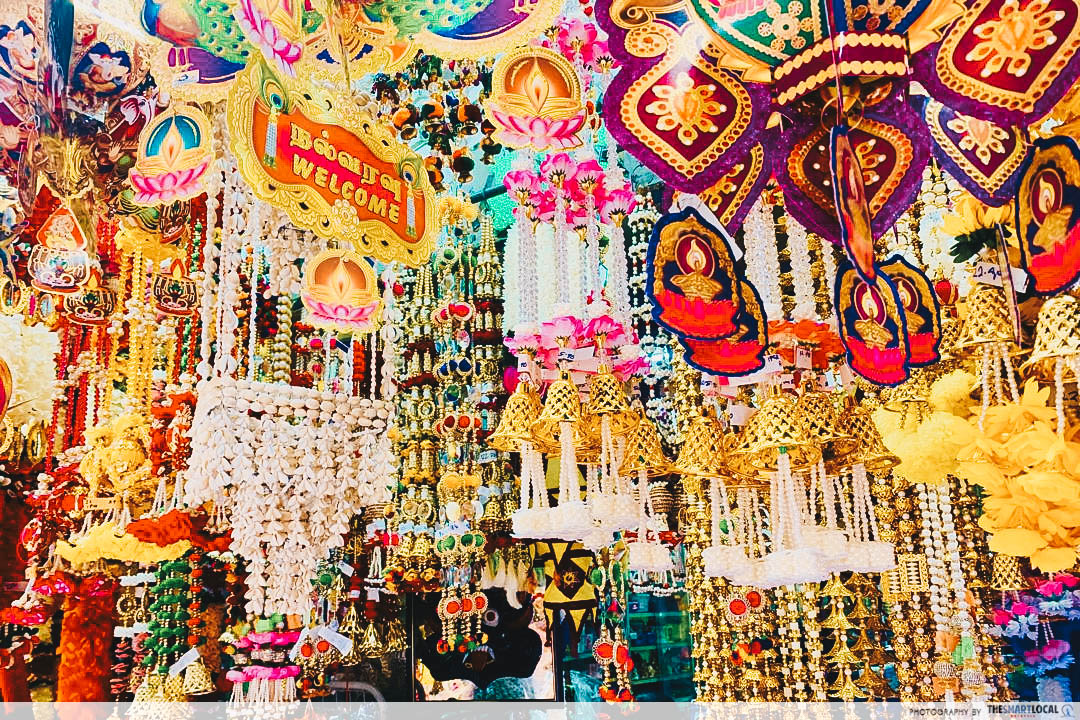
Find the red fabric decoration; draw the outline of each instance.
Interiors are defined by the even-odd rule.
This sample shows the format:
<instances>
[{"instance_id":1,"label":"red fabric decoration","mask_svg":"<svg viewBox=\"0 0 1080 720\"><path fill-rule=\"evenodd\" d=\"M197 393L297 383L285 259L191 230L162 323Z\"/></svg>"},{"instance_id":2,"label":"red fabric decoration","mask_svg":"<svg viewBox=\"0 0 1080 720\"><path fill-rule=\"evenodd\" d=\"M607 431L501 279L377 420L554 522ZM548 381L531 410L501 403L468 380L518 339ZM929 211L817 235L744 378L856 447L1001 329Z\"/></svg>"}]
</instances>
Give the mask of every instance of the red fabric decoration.
<instances>
[{"instance_id":1,"label":"red fabric decoration","mask_svg":"<svg viewBox=\"0 0 1080 720\"><path fill-rule=\"evenodd\" d=\"M64 601L62 626L58 653L60 657L57 674L57 685L56 698L58 702L103 702L109 699L108 690L111 671L111 630L115 623L113 616L115 597L111 593L88 597L67 596Z\"/></svg>"}]
</instances>

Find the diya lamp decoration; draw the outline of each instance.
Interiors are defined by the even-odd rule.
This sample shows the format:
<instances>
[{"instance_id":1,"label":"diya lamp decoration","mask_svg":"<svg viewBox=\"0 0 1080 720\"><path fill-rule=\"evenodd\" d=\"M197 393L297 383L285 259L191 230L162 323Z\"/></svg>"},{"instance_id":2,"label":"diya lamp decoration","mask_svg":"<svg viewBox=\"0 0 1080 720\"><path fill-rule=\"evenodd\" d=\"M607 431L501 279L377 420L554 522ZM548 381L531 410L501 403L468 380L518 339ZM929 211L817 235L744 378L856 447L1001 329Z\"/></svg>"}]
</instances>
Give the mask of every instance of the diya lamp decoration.
<instances>
[{"instance_id":1,"label":"diya lamp decoration","mask_svg":"<svg viewBox=\"0 0 1080 720\"><path fill-rule=\"evenodd\" d=\"M160 205L180 200L189 200L205 192L203 179L213 159L210 123L202 111L193 106L174 106L146 124L140 134L138 158L128 175L128 179L135 191L134 202L140 205Z\"/></svg>"},{"instance_id":2,"label":"diya lamp decoration","mask_svg":"<svg viewBox=\"0 0 1080 720\"><path fill-rule=\"evenodd\" d=\"M553 49L531 46L513 50L500 57L492 71L492 94L484 106L496 126L495 139L512 148L532 148L539 151L572 149L582 144L578 134L585 122L587 110L583 104L581 82L573 65L568 59Z\"/></svg>"},{"instance_id":3,"label":"diya lamp decoration","mask_svg":"<svg viewBox=\"0 0 1080 720\"><path fill-rule=\"evenodd\" d=\"M316 326L344 331L363 333L372 331L379 319L381 303L377 281L370 261L351 250L341 249L330 249L307 261L300 298L308 313L309 320Z\"/></svg>"},{"instance_id":4,"label":"diya lamp decoration","mask_svg":"<svg viewBox=\"0 0 1080 720\"><path fill-rule=\"evenodd\" d=\"M64 296L63 305L64 315L73 322L82 325L104 325L110 322L117 305L117 299L115 291L102 284L102 279L100 269L92 268L88 279L79 292Z\"/></svg>"},{"instance_id":5,"label":"diya lamp decoration","mask_svg":"<svg viewBox=\"0 0 1080 720\"><path fill-rule=\"evenodd\" d=\"M183 262L178 257L170 261L168 272L156 272L151 281L151 294L153 298L155 309L167 315L181 317L191 316L196 310L198 303L198 289L197 282L186 273Z\"/></svg>"}]
</instances>

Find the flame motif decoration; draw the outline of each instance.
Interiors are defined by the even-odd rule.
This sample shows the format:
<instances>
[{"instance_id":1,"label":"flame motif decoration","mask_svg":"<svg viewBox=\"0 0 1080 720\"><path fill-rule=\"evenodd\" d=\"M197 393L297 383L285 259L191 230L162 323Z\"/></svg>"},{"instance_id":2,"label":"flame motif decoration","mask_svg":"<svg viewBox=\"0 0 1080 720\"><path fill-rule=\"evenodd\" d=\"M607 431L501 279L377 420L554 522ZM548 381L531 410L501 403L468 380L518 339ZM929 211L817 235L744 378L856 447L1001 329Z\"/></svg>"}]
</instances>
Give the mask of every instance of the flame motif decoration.
<instances>
[{"instance_id":1,"label":"flame motif decoration","mask_svg":"<svg viewBox=\"0 0 1080 720\"><path fill-rule=\"evenodd\" d=\"M854 372L879 385L897 385L908 378L910 353L905 317L901 309L901 298L892 280L882 272L876 272L873 281L867 281L846 257L838 266L835 288L835 302L841 340L847 352L848 363Z\"/></svg>"},{"instance_id":2,"label":"flame motif decoration","mask_svg":"<svg viewBox=\"0 0 1080 720\"><path fill-rule=\"evenodd\" d=\"M1041 295L1052 295L1073 284L1080 276L1080 146L1074 139L1062 136L1034 141L1034 151L1024 167L1016 204L1015 218L1026 269L1033 279L1033 291Z\"/></svg>"},{"instance_id":3,"label":"flame motif decoration","mask_svg":"<svg viewBox=\"0 0 1080 720\"><path fill-rule=\"evenodd\" d=\"M179 106L148 123L140 135L138 159L128 177L135 191L134 202L140 205L157 205L195 198L204 192L202 180L212 159L210 124L205 115L194 106Z\"/></svg>"},{"instance_id":4,"label":"flame motif decoration","mask_svg":"<svg viewBox=\"0 0 1080 720\"><path fill-rule=\"evenodd\" d=\"M363 333L373 330L379 318L381 307L376 278L371 263L352 250L333 249L321 253L306 263L301 300L310 315L311 323L319 327Z\"/></svg>"},{"instance_id":5,"label":"flame motif decoration","mask_svg":"<svg viewBox=\"0 0 1080 720\"><path fill-rule=\"evenodd\" d=\"M539 151L568 149L580 146L581 141L577 134L585 122L586 111L581 98L581 82L571 62L555 51L547 48L530 46L511 51L499 59L492 70L492 96L484 105L497 128L496 139L509 146L517 148L531 147Z\"/></svg>"}]
</instances>

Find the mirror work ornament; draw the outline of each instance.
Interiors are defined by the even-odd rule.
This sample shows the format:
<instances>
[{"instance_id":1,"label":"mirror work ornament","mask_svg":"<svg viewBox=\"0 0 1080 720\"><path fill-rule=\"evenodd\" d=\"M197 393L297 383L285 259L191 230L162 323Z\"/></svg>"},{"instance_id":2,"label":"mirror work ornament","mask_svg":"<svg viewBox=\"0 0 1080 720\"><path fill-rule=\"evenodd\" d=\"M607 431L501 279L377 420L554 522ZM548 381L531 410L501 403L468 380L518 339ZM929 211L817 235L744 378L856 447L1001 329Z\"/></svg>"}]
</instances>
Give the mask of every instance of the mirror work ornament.
<instances>
[{"instance_id":1,"label":"mirror work ornament","mask_svg":"<svg viewBox=\"0 0 1080 720\"><path fill-rule=\"evenodd\" d=\"M238 76L229 98L228 121L232 147L242 174L259 198L285 210L294 224L353 247L360 254L384 262L400 261L413 268L426 262L433 250L436 233L434 194L421 159L366 113L352 105L348 99L296 80L283 81L262 64L253 64Z\"/></svg>"}]
</instances>

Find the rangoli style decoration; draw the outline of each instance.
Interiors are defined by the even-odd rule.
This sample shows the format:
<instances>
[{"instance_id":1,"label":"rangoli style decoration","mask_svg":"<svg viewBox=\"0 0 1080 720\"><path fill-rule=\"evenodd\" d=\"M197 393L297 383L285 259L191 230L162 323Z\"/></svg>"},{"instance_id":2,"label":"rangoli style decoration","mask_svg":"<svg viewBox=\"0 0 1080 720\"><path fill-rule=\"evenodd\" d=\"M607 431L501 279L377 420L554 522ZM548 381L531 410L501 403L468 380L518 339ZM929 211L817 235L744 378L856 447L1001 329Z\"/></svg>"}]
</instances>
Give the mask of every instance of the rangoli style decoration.
<instances>
[{"instance_id":1,"label":"rangoli style decoration","mask_svg":"<svg viewBox=\"0 0 1080 720\"><path fill-rule=\"evenodd\" d=\"M696 210L686 209L679 213L666 216L655 225L647 259L647 293L653 305L653 315L657 323L676 335L685 348L687 362L706 371L731 375L745 374L762 367L767 328L760 297L754 287L736 274L735 261L725 231L708 224Z\"/></svg>"},{"instance_id":2,"label":"rangoli style decoration","mask_svg":"<svg viewBox=\"0 0 1080 720\"><path fill-rule=\"evenodd\" d=\"M357 251L385 262L400 261L413 266L425 261L432 250L435 231L433 194L421 158L396 141L369 116L350 105L350 101L312 90L301 92L254 65L238 77L230 97L228 119L232 146L241 170L258 196L283 209L295 223L325 237L352 244Z\"/></svg>"}]
</instances>

